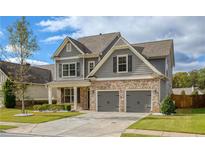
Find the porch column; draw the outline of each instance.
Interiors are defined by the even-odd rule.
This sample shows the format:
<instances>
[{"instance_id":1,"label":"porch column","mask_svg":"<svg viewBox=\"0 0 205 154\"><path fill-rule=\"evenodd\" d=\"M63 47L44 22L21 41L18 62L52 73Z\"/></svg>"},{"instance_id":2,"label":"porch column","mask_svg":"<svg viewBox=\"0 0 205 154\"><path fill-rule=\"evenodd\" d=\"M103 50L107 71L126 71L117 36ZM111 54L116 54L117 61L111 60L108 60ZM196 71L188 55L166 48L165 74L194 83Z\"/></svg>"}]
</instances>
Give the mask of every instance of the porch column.
<instances>
[{"instance_id":1,"label":"porch column","mask_svg":"<svg viewBox=\"0 0 205 154\"><path fill-rule=\"evenodd\" d=\"M48 100L49 104L52 104L52 88L50 87L48 87Z\"/></svg>"},{"instance_id":2,"label":"porch column","mask_svg":"<svg viewBox=\"0 0 205 154\"><path fill-rule=\"evenodd\" d=\"M77 110L77 87L74 87L74 110Z\"/></svg>"}]
</instances>

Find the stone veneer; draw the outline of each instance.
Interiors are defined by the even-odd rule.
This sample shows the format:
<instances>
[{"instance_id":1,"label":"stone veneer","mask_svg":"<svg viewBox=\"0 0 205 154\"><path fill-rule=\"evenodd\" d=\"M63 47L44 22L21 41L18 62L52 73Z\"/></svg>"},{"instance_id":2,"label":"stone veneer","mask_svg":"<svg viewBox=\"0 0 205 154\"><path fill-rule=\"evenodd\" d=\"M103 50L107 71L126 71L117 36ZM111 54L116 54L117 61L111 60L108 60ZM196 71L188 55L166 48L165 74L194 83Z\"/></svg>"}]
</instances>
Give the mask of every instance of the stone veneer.
<instances>
[{"instance_id":1,"label":"stone veneer","mask_svg":"<svg viewBox=\"0 0 205 154\"><path fill-rule=\"evenodd\" d=\"M88 109L88 88L86 87L80 87L80 103L79 101L77 106L78 110L83 110Z\"/></svg>"},{"instance_id":2,"label":"stone veneer","mask_svg":"<svg viewBox=\"0 0 205 154\"><path fill-rule=\"evenodd\" d=\"M137 89L141 90L146 89L150 89L151 91L151 97L152 111L150 112L159 112L159 101L160 83L160 79L145 79L141 80L124 80L106 81L93 81L91 82L90 91L90 110L96 111L96 90L119 90L119 94L120 100L119 104L120 112L124 112L125 106L125 91L129 89Z\"/></svg>"}]
</instances>

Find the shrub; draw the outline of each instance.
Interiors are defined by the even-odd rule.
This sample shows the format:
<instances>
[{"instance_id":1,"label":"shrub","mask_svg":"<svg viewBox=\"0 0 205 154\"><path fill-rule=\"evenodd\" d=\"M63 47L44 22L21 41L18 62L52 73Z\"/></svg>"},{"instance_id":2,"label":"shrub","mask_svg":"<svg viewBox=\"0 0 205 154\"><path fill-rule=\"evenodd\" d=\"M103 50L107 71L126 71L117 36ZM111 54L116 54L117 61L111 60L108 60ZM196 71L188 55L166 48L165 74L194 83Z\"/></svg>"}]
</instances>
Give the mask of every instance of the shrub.
<instances>
[{"instance_id":1,"label":"shrub","mask_svg":"<svg viewBox=\"0 0 205 154\"><path fill-rule=\"evenodd\" d=\"M37 110L36 111L41 109L41 105L34 105L33 108L33 110Z\"/></svg>"},{"instance_id":2,"label":"shrub","mask_svg":"<svg viewBox=\"0 0 205 154\"><path fill-rule=\"evenodd\" d=\"M42 105L34 105L33 108L34 110L43 111L49 110L50 111L56 111L65 110L70 111L71 109L71 105L69 104L44 104Z\"/></svg>"},{"instance_id":3,"label":"shrub","mask_svg":"<svg viewBox=\"0 0 205 154\"><path fill-rule=\"evenodd\" d=\"M176 108L174 103L171 99L171 97L167 96L163 101L160 107L161 113L166 114L164 115L169 115L173 113L175 113Z\"/></svg>"},{"instance_id":4,"label":"shrub","mask_svg":"<svg viewBox=\"0 0 205 154\"><path fill-rule=\"evenodd\" d=\"M4 104L6 108L14 108L16 105L16 99L13 89L14 91L14 86L13 82L7 79L3 86L3 92L4 100Z\"/></svg>"}]
</instances>

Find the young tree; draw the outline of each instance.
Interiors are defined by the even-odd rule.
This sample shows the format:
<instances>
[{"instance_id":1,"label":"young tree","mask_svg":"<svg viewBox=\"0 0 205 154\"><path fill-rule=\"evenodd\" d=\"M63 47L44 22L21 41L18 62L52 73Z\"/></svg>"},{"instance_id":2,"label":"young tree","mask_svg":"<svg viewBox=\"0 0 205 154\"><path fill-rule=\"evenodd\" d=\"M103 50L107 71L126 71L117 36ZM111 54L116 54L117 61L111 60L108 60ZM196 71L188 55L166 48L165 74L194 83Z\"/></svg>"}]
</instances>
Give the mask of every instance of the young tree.
<instances>
[{"instance_id":1,"label":"young tree","mask_svg":"<svg viewBox=\"0 0 205 154\"><path fill-rule=\"evenodd\" d=\"M25 17L22 17L13 24L12 25L8 27L9 41L9 46L11 46L13 55L18 61L18 62L20 65L19 69L16 70L16 75L14 80L15 82L16 91L17 95L16 95L22 103L22 113L25 113L24 97L26 88L27 86L26 82L28 77L28 73L30 65L27 65L26 61L37 49L38 51L38 45L35 37L33 34L28 21L27 22Z\"/></svg>"}]
</instances>

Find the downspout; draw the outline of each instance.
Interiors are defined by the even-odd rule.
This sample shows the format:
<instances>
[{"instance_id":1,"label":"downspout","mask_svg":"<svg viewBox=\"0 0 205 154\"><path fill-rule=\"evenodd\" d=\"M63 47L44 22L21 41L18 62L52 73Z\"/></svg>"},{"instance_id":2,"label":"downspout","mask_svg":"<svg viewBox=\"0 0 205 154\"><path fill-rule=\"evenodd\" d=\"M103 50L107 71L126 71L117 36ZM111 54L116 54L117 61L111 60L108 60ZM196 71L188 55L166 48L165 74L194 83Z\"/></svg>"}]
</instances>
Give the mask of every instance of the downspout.
<instances>
[{"instance_id":1,"label":"downspout","mask_svg":"<svg viewBox=\"0 0 205 154\"><path fill-rule=\"evenodd\" d=\"M85 71L85 65L84 67L85 63L85 57L83 55L83 79L84 81Z\"/></svg>"}]
</instances>

